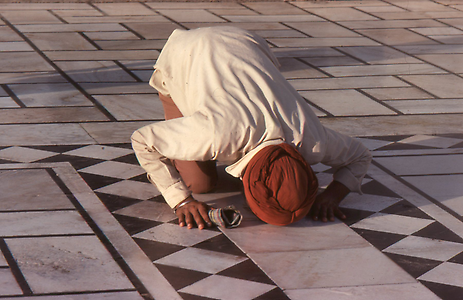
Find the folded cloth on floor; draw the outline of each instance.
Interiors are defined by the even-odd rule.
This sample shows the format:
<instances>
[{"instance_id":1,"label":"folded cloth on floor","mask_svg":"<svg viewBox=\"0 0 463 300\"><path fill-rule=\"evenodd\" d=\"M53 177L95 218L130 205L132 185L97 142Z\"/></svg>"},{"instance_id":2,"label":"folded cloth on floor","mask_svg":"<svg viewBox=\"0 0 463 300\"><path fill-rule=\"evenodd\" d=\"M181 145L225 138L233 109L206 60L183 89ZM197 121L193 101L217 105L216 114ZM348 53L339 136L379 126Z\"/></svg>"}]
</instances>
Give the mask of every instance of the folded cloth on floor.
<instances>
[{"instance_id":1,"label":"folded cloth on floor","mask_svg":"<svg viewBox=\"0 0 463 300\"><path fill-rule=\"evenodd\" d=\"M222 208L214 209L209 210L208 214L210 219L215 225L226 228L233 228L239 226L242 220L242 215L233 205Z\"/></svg>"}]
</instances>

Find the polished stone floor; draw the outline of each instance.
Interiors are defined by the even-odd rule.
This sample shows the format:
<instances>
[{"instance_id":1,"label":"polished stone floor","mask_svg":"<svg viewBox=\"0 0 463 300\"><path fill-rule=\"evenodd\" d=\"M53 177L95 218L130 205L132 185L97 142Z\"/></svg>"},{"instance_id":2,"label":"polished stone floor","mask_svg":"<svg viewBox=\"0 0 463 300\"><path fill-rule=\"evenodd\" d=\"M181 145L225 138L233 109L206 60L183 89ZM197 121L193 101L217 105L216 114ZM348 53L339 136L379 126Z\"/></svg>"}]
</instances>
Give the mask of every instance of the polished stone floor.
<instances>
[{"instance_id":1,"label":"polished stone floor","mask_svg":"<svg viewBox=\"0 0 463 300\"><path fill-rule=\"evenodd\" d=\"M88 300L209 299L257 300L354 299L463 299L463 0L366 0L323 2L210 2L36 3L0 3L0 253L0 299ZM262 224L245 206L239 182L219 167L220 183L216 192L196 197L215 206L235 205L245 214L242 226L229 230L214 228L202 230L180 228L174 215L138 164L128 141L132 132L143 125L163 120L162 106L155 91L147 84L154 63L172 29L231 25L249 29L265 37L282 64L281 71L312 107L324 125L360 139L373 152L374 160L362 185L364 195L350 194L341 205L348 220L324 224L306 219L285 228ZM330 182L333 170L320 164L313 166L322 187Z\"/></svg>"}]
</instances>

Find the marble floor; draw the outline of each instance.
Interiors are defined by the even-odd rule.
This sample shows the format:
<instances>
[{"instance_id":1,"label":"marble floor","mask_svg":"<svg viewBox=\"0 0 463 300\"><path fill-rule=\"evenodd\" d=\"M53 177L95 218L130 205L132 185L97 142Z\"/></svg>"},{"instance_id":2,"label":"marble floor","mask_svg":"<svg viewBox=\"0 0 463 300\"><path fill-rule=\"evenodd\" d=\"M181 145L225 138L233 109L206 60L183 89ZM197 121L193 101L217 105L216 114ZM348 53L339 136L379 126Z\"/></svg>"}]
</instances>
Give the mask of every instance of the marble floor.
<instances>
[{"instance_id":1,"label":"marble floor","mask_svg":"<svg viewBox=\"0 0 463 300\"><path fill-rule=\"evenodd\" d=\"M198 2L42 3L0 2L0 253L0 299L74 300L225 299L243 300L368 299L463 299L463 0L356 0L352 1L282 2ZM240 227L233 229L210 228L201 231L182 228L156 188L148 182L130 147L129 137L139 126L163 120L162 106L155 91L148 84L152 66L173 29L231 25L251 30L264 37L282 64L281 72L308 102L325 126L358 138L372 151L374 159L362 186L364 194L350 194L341 205L348 218L344 222L322 223L305 219L286 228L262 224L245 205L239 181L230 177L219 166L219 188L213 193L196 197L215 206L236 205L245 217ZM330 183L332 170L324 165L314 165L321 187Z\"/></svg>"}]
</instances>

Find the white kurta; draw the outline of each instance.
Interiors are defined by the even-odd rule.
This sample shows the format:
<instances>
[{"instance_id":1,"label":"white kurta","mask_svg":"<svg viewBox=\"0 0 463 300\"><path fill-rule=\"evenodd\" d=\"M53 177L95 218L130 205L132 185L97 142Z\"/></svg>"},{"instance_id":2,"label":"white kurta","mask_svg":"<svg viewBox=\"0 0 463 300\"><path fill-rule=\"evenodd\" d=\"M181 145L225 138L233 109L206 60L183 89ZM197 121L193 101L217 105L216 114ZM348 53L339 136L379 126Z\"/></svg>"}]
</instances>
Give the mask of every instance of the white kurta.
<instances>
[{"instance_id":1,"label":"white kurta","mask_svg":"<svg viewBox=\"0 0 463 300\"><path fill-rule=\"evenodd\" d=\"M249 32L231 27L215 27L190 30L175 30L169 38L156 63L150 85L166 96L171 96L184 117L156 123L141 128L132 135L133 148L142 167L147 171L150 181L156 185L170 206L174 207L191 194L169 159L198 161L215 160L228 164L227 172L236 177L240 177L252 156L265 146L284 142L294 145L310 165L321 163L337 168L333 178L342 183L351 190L359 192L361 181L366 172L371 159L369 151L358 141L323 127L307 103L285 79L276 66L278 62L263 39Z\"/></svg>"}]
</instances>

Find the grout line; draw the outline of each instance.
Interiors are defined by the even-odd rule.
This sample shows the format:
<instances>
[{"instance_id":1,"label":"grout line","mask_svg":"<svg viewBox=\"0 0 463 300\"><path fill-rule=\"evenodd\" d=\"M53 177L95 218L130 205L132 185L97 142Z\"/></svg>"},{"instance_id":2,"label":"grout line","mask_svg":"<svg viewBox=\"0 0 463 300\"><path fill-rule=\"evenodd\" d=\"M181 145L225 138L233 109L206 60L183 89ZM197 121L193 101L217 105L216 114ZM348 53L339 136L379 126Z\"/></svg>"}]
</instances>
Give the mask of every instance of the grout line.
<instances>
[{"instance_id":1,"label":"grout line","mask_svg":"<svg viewBox=\"0 0 463 300\"><path fill-rule=\"evenodd\" d=\"M17 96L10 88L7 84L0 84L0 87L2 87L8 95L13 101L21 107L19 108L26 108L26 106Z\"/></svg>"},{"instance_id":2,"label":"grout line","mask_svg":"<svg viewBox=\"0 0 463 300\"><path fill-rule=\"evenodd\" d=\"M3 238L1 238L0 241L0 249L4 256L9 266L11 271L17 282L23 292L24 295L29 296L33 294L31 288L27 282L17 263Z\"/></svg>"}]
</instances>

